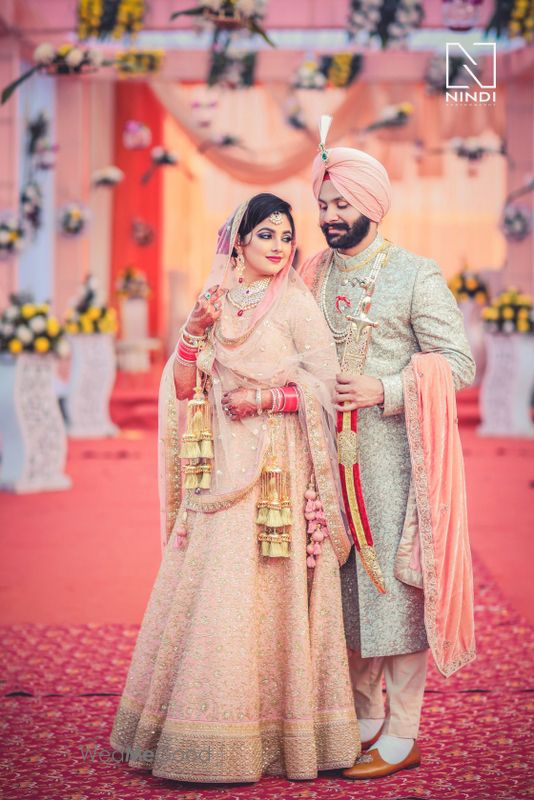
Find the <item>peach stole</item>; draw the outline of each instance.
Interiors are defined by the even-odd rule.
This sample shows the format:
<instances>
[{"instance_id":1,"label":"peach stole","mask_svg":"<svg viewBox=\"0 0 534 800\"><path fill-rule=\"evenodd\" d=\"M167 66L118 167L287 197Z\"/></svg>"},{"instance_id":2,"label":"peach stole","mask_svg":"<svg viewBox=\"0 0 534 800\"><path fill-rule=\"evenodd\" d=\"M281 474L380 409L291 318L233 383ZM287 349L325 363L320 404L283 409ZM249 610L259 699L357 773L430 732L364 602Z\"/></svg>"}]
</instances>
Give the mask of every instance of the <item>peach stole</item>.
<instances>
[{"instance_id":1,"label":"peach stole","mask_svg":"<svg viewBox=\"0 0 534 800\"><path fill-rule=\"evenodd\" d=\"M438 353L415 353L403 373L405 415L412 467L412 481L405 525L395 567L395 576L409 584L422 586L424 593L424 608L426 632L436 665L445 678L475 658L473 578L471 556L468 534L465 476L462 450L458 427L456 399L451 369L445 357Z\"/></svg>"}]
</instances>

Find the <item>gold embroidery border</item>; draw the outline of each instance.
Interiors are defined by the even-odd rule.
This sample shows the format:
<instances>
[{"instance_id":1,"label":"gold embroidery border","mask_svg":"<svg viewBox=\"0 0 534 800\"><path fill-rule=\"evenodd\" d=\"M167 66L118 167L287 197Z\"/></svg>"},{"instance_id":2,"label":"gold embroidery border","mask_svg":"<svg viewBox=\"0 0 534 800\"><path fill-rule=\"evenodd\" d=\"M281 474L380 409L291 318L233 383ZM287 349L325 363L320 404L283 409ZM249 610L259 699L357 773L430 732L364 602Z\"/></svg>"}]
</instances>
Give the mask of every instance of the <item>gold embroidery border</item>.
<instances>
[{"instance_id":1,"label":"gold embroidery border","mask_svg":"<svg viewBox=\"0 0 534 800\"><path fill-rule=\"evenodd\" d=\"M163 377L163 387L165 407L164 413L166 425L165 434L162 438L158 437L159 446L164 448L164 456L163 460L165 472L165 507L162 511L165 515L166 545L171 535L182 499L182 478L181 461L179 457L180 444L178 428L177 409L177 403L175 392L172 362Z\"/></svg>"},{"instance_id":2,"label":"gold embroidery border","mask_svg":"<svg viewBox=\"0 0 534 800\"><path fill-rule=\"evenodd\" d=\"M410 363L403 371L406 428L410 450L413 481L416 497L422 557L425 625L428 641L438 668L444 676L448 677L476 658L475 647L463 651L453 660L446 664L441 652L437 621L438 582L434 557L432 516L431 515L428 483L425 465L422 437L419 419L419 400L414 366ZM452 644L443 641L443 649Z\"/></svg>"}]
</instances>

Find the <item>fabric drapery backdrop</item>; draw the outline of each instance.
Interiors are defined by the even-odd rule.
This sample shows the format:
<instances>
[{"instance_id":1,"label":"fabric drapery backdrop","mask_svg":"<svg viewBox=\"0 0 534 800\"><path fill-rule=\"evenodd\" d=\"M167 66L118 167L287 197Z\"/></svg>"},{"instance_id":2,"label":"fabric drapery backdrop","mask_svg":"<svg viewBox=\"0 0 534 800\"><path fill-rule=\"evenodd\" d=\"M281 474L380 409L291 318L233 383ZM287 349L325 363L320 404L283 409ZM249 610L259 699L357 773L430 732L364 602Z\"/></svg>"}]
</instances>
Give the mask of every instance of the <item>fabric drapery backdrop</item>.
<instances>
[{"instance_id":1,"label":"fabric drapery backdrop","mask_svg":"<svg viewBox=\"0 0 534 800\"><path fill-rule=\"evenodd\" d=\"M392 208L380 228L385 236L410 250L437 260L447 277L456 272L466 263L473 269L500 269L505 255L505 242L497 226L505 193L506 165L502 156L487 156L476 166L476 174L469 176L467 162L450 153L418 159L414 142L420 138L428 148L446 146L448 138L475 136L487 144L497 145L504 131L504 98L493 108L448 108L443 97L428 97L422 84L357 84L348 90L301 91L297 93L310 133L294 130L283 119L288 90L271 84L232 92L154 80L152 89L167 111L164 123L164 145L180 154L180 167L165 169L163 180L163 260L164 270L177 270L189 274L189 303L210 269L217 228L235 206L245 198L259 191L271 191L287 199L294 208L301 259L324 247L324 239L317 225L317 211L311 189L310 166L317 149L316 123L321 113L336 113L328 143L360 147L383 161L393 180ZM377 117L384 106L405 101L414 103L414 116L405 128L366 135L360 131ZM210 100L218 102L209 128L199 128L193 102ZM211 136L233 134L240 137L243 148L206 147Z\"/></svg>"},{"instance_id":2,"label":"fabric drapery backdrop","mask_svg":"<svg viewBox=\"0 0 534 800\"><path fill-rule=\"evenodd\" d=\"M164 111L145 82L125 82L117 81L115 85L115 109L114 164L125 172L125 179L113 189L114 194L112 232L112 250L110 284L110 297L115 300L117 275L127 266L132 265L145 272L152 291L149 300L149 331L152 336L163 332L161 310L162 295L160 291L162 280L161 255L164 220L162 210L162 168L156 169L148 184L141 185L141 178L151 165L150 148L141 150L128 150L124 147L122 137L125 123L129 120L136 120L149 126L152 131L152 146L162 145ZM150 245L142 247L135 243L131 231L132 220L139 217L154 228L154 240Z\"/></svg>"}]
</instances>

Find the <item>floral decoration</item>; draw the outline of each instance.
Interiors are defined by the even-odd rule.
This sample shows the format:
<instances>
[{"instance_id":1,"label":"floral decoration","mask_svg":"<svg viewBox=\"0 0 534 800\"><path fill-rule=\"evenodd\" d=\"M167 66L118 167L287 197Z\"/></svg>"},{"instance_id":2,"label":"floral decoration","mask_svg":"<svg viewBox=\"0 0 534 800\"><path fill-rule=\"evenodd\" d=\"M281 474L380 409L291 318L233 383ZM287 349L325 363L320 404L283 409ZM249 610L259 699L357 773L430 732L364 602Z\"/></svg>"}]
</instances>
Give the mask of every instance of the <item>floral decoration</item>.
<instances>
[{"instance_id":1,"label":"floral decoration","mask_svg":"<svg viewBox=\"0 0 534 800\"><path fill-rule=\"evenodd\" d=\"M515 287L511 287L496 297L490 305L483 309L482 317L488 330L493 333L503 333L507 334L518 333L534 333L534 313L532 303L532 297L528 294L520 293Z\"/></svg>"},{"instance_id":2,"label":"floral decoration","mask_svg":"<svg viewBox=\"0 0 534 800\"><path fill-rule=\"evenodd\" d=\"M125 34L135 37L142 27L146 10L144 0L78 0L77 13L77 37L82 41L91 37L119 39Z\"/></svg>"},{"instance_id":3,"label":"floral decoration","mask_svg":"<svg viewBox=\"0 0 534 800\"><path fill-rule=\"evenodd\" d=\"M458 302L466 301L470 299L474 300L481 305L486 305L489 300L488 290L486 284L482 281L477 273L464 269L450 280L448 285Z\"/></svg>"},{"instance_id":4,"label":"floral decoration","mask_svg":"<svg viewBox=\"0 0 534 800\"><path fill-rule=\"evenodd\" d=\"M53 353L61 357L68 355L69 349L65 335L65 331L56 317L50 314L50 307L48 303L36 304L31 294L27 293L10 294L10 304L3 312L0 317L0 352L7 352L14 355L24 352L41 353L39 354Z\"/></svg>"},{"instance_id":5,"label":"floral decoration","mask_svg":"<svg viewBox=\"0 0 534 800\"><path fill-rule=\"evenodd\" d=\"M355 36L364 33L369 37L378 37L383 48L392 45L404 45L410 33L421 25L424 17L423 1L417 0L351 0L350 5L348 24L350 36Z\"/></svg>"},{"instance_id":6,"label":"floral decoration","mask_svg":"<svg viewBox=\"0 0 534 800\"><path fill-rule=\"evenodd\" d=\"M116 285L117 293L121 298L132 299L147 298L150 294L150 289L145 272L133 266L127 266L119 275Z\"/></svg>"},{"instance_id":7,"label":"floral decoration","mask_svg":"<svg viewBox=\"0 0 534 800\"><path fill-rule=\"evenodd\" d=\"M60 229L63 234L70 236L77 236L83 233L89 218L89 212L78 203L73 202L66 205L61 209L59 217Z\"/></svg>"},{"instance_id":8,"label":"floral decoration","mask_svg":"<svg viewBox=\"0 0 534 800\"><path fill-rule=\"evenodd\" d=\"M98 298L95 279L89 275L84 282L78 299L74 307L66 312L65 329L70 334L114 334L117 330L117 317L115 309L100 303Z\"/></svg>"}]
</instances>

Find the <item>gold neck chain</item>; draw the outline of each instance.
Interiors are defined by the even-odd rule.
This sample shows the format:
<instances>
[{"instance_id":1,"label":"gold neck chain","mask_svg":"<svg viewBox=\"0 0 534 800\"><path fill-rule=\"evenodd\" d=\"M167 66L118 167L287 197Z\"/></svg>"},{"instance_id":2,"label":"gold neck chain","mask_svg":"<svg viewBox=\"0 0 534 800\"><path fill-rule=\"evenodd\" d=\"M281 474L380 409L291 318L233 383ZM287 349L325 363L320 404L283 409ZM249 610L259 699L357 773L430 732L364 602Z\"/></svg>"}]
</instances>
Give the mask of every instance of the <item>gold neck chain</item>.
<instances>
[{"instance_id":1,"label":"gold neck chain","mask_svg":"<svg viewBox=\"0 0 534 800\"><path fill-rule=\"evenodd\" d=\"M367 257L353 266L347 267L342 266L342 257L337 250L334 250L334 263L337 270L342 273L348 273L360 269L368 264L380 253L387 249L390 244L389 240L384 240L382 244Z\"/></svg>"}]
</instances>

